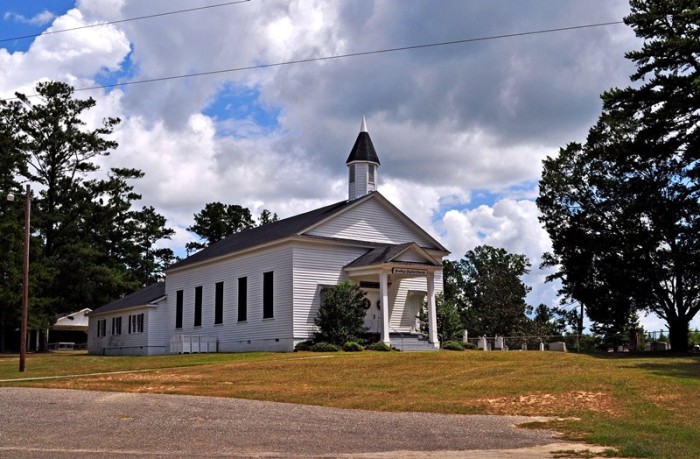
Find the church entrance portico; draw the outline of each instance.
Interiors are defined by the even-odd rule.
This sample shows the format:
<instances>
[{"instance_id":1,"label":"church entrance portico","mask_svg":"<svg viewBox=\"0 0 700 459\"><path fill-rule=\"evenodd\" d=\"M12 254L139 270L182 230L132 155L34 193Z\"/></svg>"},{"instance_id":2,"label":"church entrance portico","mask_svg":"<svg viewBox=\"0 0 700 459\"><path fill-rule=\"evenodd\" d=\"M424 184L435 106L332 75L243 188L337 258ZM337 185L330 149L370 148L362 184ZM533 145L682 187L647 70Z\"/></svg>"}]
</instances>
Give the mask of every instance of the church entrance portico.
<instances>
[{"instance_id":1,"label":"church entrance portico","mask_svg":"<svg viewBox=\"0 0 700 459\"><path fill-rule=\"evenodd\" d=\"M381 342L391 345L391 334L413 334L420 332L416 317L424 299L427 303L428 321L428 340L434 348L439 347L437 331L435 273L443 269L440 264L414 243L384 246L371 250L345 267L348 277L363 288L371 304L366 314L365 323L370 332L379 332Z\"/></svg>"}]
</instances>

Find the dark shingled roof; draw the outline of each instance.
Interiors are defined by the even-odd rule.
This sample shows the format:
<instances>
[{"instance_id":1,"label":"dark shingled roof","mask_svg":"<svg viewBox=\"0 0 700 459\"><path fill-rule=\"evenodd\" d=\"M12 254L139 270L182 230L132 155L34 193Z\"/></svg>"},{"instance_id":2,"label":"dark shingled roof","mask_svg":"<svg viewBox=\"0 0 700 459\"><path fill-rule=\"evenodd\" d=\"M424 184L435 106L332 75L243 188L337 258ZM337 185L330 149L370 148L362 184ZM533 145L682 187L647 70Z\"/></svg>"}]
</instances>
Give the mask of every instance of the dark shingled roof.
<instances>
[{"instance_id":1,"label":"dark shingled roof","mask_svg":"<svg viewBox=\"0 0 700 459\"><path fill-rule=\"evenodd\" d=\"M132 307L145 305L161 297L165 296L165 282L158 282L112 302L96 309L89 313L89 315L93 315L101 313L111 312Z\"/></svg>"},{"instance_id":2,"label":"dark shingled roof","mask_svg":"<svg viewBox=\"0 0 700 459\"><path fill-rule=\"evenodd\" d=\"M413 242L396 245L387 245L373 249L349 263L346 267L350 267L369 266L388 262L390 261L404 250L412 245Z\"/></svg>"},{"instance_id":3,"label":"dark shingled roof","mask_svg":"<svg viewBox=\"0 0 700 459\"><path fill-rule=\"evenodd\" d=\"M346 268L368 266L391 262L396 257L410 247L416 245L413 241L408 243L382 246L371 250L345 266Z\"/></svg>"},{"instance_id":4,"label":"dark shingled roof","mask_svg":"<svg viewBox=\"0 0 700 459\"><path fill-rule=\"evenodd\" d=\"M180 268L192 264L278 240L295 235L340 211L356 201L342 201L337 203L288 218L236 233L223 239L177 263L173 264L169 269Z\"/></svg>"},{"instance_id":5,"label":"dark shingled roof","mask_svg":"<svg viewBox=\"0 0 700 459\"><path fill-rule=\"evenodd\" d=\"M352 149L346 161L346 165L354 161L366 161L373 162L380 165L380 162L370 137L368 133L364 131L360 132Z\"/></svg>"}]
</instances>

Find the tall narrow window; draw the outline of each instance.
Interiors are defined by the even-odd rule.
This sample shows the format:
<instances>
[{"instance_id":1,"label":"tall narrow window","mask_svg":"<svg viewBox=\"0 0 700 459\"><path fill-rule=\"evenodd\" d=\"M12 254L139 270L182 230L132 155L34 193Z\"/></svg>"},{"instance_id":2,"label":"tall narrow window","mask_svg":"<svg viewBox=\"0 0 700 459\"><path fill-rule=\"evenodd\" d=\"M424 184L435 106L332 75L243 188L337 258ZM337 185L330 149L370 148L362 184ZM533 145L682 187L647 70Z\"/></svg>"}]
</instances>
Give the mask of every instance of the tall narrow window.
<instances>
[{"instance_id":1,"label":"tall narrow window","mask_svg":"<svg viewBox=\"0 0 700 459\"><path fill-rule=\"evenodd\" d=\"M371 164L369 164L368 167L368 182L372 184L376 183L375 182L375 165Z\"/></svg>"},{"instance_id":2,"label":"tall narrow window","mask_svg":"<svg viewBox=\"0 0 700 459\"><path fill-rule=\"evenodd\" d=\"M139 313L141 314L129 315L128 320L129 321L128 328L128 334L137 333L142 333L144 326L144 313Z\"/></svg>"},{"instance_id":3,"label":"tall narrow window","mask_svg":"<svg viewBox=\"0 0 700 459\"><path fill-rule=\"evenodd\" d=\"M238 279L238 322L247 321L247 277L243 277Z\"/></svg>"},{"instance_id":4,"label":"tall narrow window","mask_svg":"<svg viewBox=\"0 0 700 459\"><path fill-rule=\"evenodd\" d=\"M120 317L113 317L112 320L112 335L121 335L122 318Z\"/></svg>"},{"instance_id":5,"label":"tall narrow window","mask_svg":"<svg viewBox=\"0 0 700 459\"><path fill-rule=\"evenodd\" d=\"M194 316L194 326L196 327L201 326L202 322L202 303L203 287L199 286L195 288Z\"/></svg>"},{"instance_id":6,"label":"tall narrow window","mask_svg":"<svg viewBox=\"0 0 700 459\"><path fill-rule=\"evenodd\" d=\"M102 337L106 336L106 319L102 319L97 321L97 337Z\"/></svg>"},{"instance_id":7,"label":"tall narrow window","mask_svg":"<svg viewBox=\"0 0 700 459\"><path fill-rule=\"evenodd\" d=\"M215 284L215 317L214 324L223 324L223 300L224 286L224 282L219 282Z\"/></svg>"},{"instance_id":8,"label":"tall narrow window","mask_svg":"<svg viewBox=\"0 0 700 459\"><path fill-rule=\"evenodd\" d=\"M181 329L183 325L183 314L184 294L183 290L178 290L176 293L176 311L175 328Z\"/></svg>"},{"instance_id":9,"label":"tall narrow window","mask_svg":"<svg viewBox=\"0 0 700 459\"><path fill-rule=\"evenodd\" d=\"M263 275L263 318L273 318L274 316L273 298L274 288L273 286L274 272L265 272Z\"/></svg>"},{"instance_id":10,"label":"tall narrow window","mask_svg":"<svg viewBox=\"0 0 700 459\"><path fill-rule=\"evenodd\" d=\"M351 164L349 167L349 181L350 183L354 183L356 179L355 174L355 164Z\"/></svg>"}]
</instances>

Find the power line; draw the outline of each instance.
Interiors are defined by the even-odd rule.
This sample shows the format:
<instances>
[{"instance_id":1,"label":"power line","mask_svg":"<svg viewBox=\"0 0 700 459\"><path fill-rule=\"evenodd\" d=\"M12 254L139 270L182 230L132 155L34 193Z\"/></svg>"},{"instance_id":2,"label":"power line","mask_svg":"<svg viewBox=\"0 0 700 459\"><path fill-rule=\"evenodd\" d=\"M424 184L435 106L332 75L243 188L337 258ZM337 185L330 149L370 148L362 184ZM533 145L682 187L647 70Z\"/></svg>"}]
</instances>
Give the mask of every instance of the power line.
<instances>
[{"instance_id":1,"label":"power line","mask_svg":"<svg viewBox=\"0 0 700 459\"><path fill-rule=\"evenodd\" d=\"M311 58L293 60L275 63L246 66L177 75L109 84L74 89L77 91L83 91L119 87L140 84L188 78L194 77L261 69L316 62L396 52L410 50L421 49L492 40L525 36L574 30L623 24L623 21L615 21L611 22L598 23L533 31L463 39L383 49Z\"/></svg>"},{"instance_id":2,"label":"power line","mask_svg":"<svg viewBox=\"0 0 700 459\"><path fill-rule=\"evenodd\" d=\"M120 87L141 84L220 74L277 67L300 64L349 58L410 50L421 49L492 40L575 30L623 24L623 21L606 22L524 32L463 39L383 49L311 58L293 60L275 63L246 66L169 76L93 86L73 89L75 92ZM2 100L9 101L17 98L8 98Z\"/></svg>"},{"instance_id":3,"label":"power line","mask_svg":"<svg viewBox=\"0 0 700 459\"><path fill-rule=\"evenodd\" d=\"M122 23L127 22L146 19L150 19L160 17L209 9L234 5L249 2L252 0L237 0L228 2L216 4L193 8L177 10L130 18L88 25L77 27L43 32L34 34L5 38L1 38L0 43L5 42L24 39L33 38L43 35L55 34L90 28Z\"/></svg>"}]
</instances>

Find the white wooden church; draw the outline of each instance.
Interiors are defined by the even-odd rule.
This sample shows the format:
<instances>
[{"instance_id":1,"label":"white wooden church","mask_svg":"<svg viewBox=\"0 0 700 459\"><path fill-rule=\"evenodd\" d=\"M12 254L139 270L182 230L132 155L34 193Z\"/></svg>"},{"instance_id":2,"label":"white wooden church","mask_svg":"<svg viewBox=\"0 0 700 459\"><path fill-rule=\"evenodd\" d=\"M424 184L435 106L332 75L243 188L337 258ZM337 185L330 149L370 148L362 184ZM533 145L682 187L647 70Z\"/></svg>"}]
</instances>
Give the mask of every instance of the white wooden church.
<instances>
[{"instance_id":1,"label":"white wooden church","mask_svg":"<svg viewBox=\"0 0 700 459\"><path fill-rule=\"evenodd\" d=\"M232 235L171 266L166 272L166 279L92 311L89 316L88 351L93 354L118 355L145 355L188 352L292 351L296 343L310 339L315 331L314 320L321 304L324 290L346 280L359 284L372 304L365 316L365 325L370 333L376 333L381 341L403 349L439 346L436 328L435 295L442 290L442 260L449 251L376 191L380 162L363 120L361 131L346 161L348 169L348 199L314 210ZM429 336L421 336L417 316L423 303L428 304Z\"/></svg>"}]
</instances>

